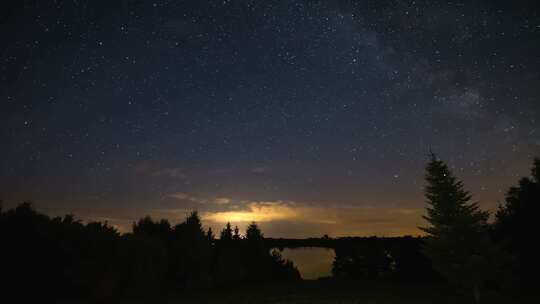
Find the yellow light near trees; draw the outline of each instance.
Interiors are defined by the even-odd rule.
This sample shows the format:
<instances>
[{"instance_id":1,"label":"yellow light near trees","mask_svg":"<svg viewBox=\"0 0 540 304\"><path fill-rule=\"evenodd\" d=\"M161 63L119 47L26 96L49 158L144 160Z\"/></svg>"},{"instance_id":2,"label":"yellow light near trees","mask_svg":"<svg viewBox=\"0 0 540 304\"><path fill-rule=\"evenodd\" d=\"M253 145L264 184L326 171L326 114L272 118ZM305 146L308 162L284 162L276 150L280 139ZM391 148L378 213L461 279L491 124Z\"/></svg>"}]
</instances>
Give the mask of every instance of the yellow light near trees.
<instances>
[{"instance_id":1,"label":"yellow light near trees","mask_svg":"<svg viewBox=\"0 0 540 304\"><path fill-rule=\"evenodd\" d=\"M253 221L258 222L266 222L270 221L291 219L298 216L298 212L288 205L272 202L264 203L266 202L249 203L247 210L241 211L229 211L210 213L202 215L204 219L222 223L231 222L249 222Z\"/></svg>"}]
</instances>

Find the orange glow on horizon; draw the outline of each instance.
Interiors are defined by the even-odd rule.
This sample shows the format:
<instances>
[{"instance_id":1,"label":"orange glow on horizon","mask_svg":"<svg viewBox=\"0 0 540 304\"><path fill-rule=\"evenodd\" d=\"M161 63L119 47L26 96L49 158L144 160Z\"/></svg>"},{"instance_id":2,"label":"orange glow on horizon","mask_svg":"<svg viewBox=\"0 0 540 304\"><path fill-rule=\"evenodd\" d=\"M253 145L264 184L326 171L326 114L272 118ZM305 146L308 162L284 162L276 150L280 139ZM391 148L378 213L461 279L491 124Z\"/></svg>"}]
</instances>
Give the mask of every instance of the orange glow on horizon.
<instances>
[{"instance_id":1,"label":"orange glow on horizon","mask_svg":"<svg viewBox=\"0 0 540 304\"><path fill-rule=\"evenodd\" d=\"M286 220L296 218L300 216L299 212L288 205L280 202L256 202L248 204L247 210L241 211L228 211L208 213L203 214L203 219L204 219L220 223L233 222L249 222L253 221L258 222L266 222L280 220Z\"/></svg>"}]
</instances>

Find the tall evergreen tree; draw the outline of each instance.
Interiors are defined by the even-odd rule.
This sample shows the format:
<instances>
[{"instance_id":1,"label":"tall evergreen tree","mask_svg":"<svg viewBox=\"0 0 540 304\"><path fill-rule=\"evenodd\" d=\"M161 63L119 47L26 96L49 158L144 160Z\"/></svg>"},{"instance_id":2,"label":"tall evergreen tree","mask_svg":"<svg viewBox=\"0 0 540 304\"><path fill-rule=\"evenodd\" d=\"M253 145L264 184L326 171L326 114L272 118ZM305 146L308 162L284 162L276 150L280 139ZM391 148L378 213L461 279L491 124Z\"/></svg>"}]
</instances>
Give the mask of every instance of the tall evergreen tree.
<instances>
[{"instance_id":1,"label":"tall evergreen tree","mask_svg":"<svg viewBox=\"0 0 540 304\"><path fill-rule=\"evenodd\" d=\"M216 281L222 283L235 281L239 281L245 278L245 269L242 263L242 257L241 255L242 251L238 243L231 241L234 239L233 232L230 222L227 222L226 227L220 232L220 239L217 243L216 250L217 253L215 259L215 277Z\"/></svg>"},{"instance_id":2,"label":"tall evergreen tree","mask_svg":"<svg viewBox=\"0 0 540 304\"><path fill-rule=\"evenodd\" d=\"M187 233L192 234L192 235L202 239L205 235L200 218L197 211L192 211L189 215L184 222L179 225L176 226L178 227L183 226L182 228L186 230Z\"/></svg>"},{"instance_id":3,"label":"tall evergreen tree","mask_svg":"<svg viewBox=\"0 0 540 304\"><path fill-rule=\"evenodd\" d=\"M540 212L540 159L535 158L533 164L530 177L525 177L520 180L518 186L512 187L507 192L504 205L500 206L496 214L495 231L495 236L497 240L502 241L506 249L514 256L515 260L514 274L518 277L520 287L534 288L539 269L538 263L534 262L540 253L537 246L531 245L531 239L535 234L535 223Z\"/></svg>"},{"instance_id":4,"label":"tall evergreen tree","mask_svg":"<svg viewBox=\"0 0 540 304\"><path fill-rule=\"evenodd\" d=\"M147 216L141 219L140 219L135 223L133 223L132 228L134 234L139 235L143 235L160 238L160 239L165 240L168 238L171 231L171 227L169 222L167 220L163 219L159 221L155 221L149 216Z\"/></svg>"},{"instance_id":5,"label":"tall evergreen tree","mask_svg":"<svg viewBox=\"0 0 540 304\"><path fill-rule=\"evenodd\" d=\"M255 222L251 222L248 226L246 230L246 239L250 241L257 241L262 240L263 236L263 235L260 229L256 223Z\"/></svg>"},{"instance_id":6,"label":"tall evergreen tree","mask_svg":"<svg viewBox=\"0 0 540 304\"><path fill-rule=\"evenodd\" d=\"M238 226L235 226L233 238L233 240L240 240L241 238Z\"/></svg>"},{"instance_id":7,"label":"tall evergreen tree","mask_svg":"<svg viewBox=\"0 0 540 304\"><path fill-rule=\"evenodd\" d=\"M426 177L427 185L425 189L425 195L428 204L427 213L424 219L429 223L428 227L421 228L427 235L425 250L426 255L431 259L433 267L437 271L451 283L463 288L469 288L473 290L476 302L480 301L480 288L493 277L491 260L493 256L490 252L494 250L489 238L487 221L489 214L480 210L477 204L470 202L471 196L469 192L464 189L464 184L454 176L445 163L437 158L435 154L431 153L431 158L426 168Z\"/></svg>"},{"instance_id":8,"label":"tall evergreen tree","mask_svg":"<svg viewBox=\"0 0 540 304\"><path fill-rule=\"evenodd\" d=\"M223 241L228 241L232 240L233 236L232 234L232 230L230 222L227 222L226 227L221 231L220 236L220 240Z\"/></svg>"},{"instance_id":9,"label":"tall evergreen tree","mask_svg":"<svg viewBox=\"0 0 540 304\"><path fill-rule=\"evenodd\" d=\"M206 234L208 241L211 244L215 243L214 242L215 237L213 231L211 227L209 227Z\"/></svg>"},{"instance_id":10,"label":"tall evergreen tree","mask_svg":"<svg viewBox=\"0 0 540 304\"><path fill-rule=\"evenodd\" d=\"M209 282L210 278L210 273L207 262L211 254L211 245L204 230L199 216L197 211L192 211L185 220L185 221L175 226L173 230L173 246L171 255L174 260L171 268L174 272L174 279L180 284L189 288L203 286Z\"/></svg>"}]
</instances>

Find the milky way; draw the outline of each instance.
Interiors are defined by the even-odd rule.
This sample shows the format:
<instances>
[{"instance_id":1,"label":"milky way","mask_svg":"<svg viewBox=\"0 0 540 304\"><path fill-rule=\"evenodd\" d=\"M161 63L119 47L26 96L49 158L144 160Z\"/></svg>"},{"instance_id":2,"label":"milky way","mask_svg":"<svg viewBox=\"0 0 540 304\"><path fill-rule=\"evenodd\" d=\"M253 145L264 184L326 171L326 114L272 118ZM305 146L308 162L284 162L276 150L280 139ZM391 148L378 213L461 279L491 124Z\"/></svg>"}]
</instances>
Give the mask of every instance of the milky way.
<instances>
[{"instance_id":1,"label":"milky way","mask_svg":"<svg viewBox=\"0 0 540 304\"><path fill-rule=\"evenodd\" d=\"M392 234L418 233L423 207L423 169L430 149L446 160L484 208L492 210L504 199L505 190L528 172L532 156L540 154L540 10L535 1L491 1L146 1L135 4L131 1L22 1L2 4L0 60L0 134L2 141L0 164L0 197L8 207L27 199L33 201L37 209L53 214L73 213L85 220L106 220L126 231L133 220L146 214L178 221L190 209L199 209L207 225L222 226L228 219L240 225L251 219L259 221L268 235L292 236Z\"/></svg>"}]
</instances>

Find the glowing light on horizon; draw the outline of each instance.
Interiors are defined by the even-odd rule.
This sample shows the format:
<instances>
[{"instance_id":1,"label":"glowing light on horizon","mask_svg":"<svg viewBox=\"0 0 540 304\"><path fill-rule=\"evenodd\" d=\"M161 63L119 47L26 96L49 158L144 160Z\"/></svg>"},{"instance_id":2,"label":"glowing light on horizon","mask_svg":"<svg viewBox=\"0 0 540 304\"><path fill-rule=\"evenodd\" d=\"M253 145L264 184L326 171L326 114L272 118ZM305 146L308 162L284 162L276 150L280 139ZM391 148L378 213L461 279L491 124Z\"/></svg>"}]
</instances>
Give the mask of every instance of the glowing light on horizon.
<instances>
[{"instance_id":1,"label":"glowing light on horizon","mask_svg":"<svg viewBox=\"0 0 540 304\"><path fill-rule=\"evenodd\" d=\"M258 222L265 222L279 220L285 220L295 218L299 216L299 212L292 207L284 203L278 202L254 202L247 205L247 210L239 211L228 211L209 213L203 214L203 219L221 223L232 222L249 222L253 221Z\"/></svg>"}]
</instances>

